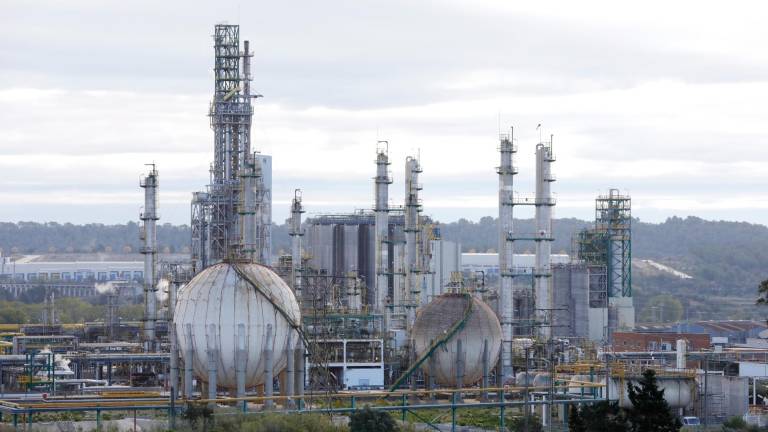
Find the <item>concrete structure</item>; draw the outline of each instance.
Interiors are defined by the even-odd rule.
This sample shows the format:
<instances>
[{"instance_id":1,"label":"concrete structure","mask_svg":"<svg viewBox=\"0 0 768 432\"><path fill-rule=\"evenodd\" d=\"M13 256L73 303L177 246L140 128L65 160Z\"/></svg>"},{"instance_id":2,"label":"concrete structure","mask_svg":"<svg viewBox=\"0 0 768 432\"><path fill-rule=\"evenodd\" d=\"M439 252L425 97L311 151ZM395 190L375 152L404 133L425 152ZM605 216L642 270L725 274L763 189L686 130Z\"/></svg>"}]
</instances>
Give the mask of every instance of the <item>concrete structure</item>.
<instances>
[{"instance_id":1,"label":"concrete structure","mask_svg":"<svg viewBox=\"0 0 768 432\"><path fill-rule=\"evenodd\" d=\"M495 253L469 253L465 252L461 254L461 271L471 273L479 271L483 271L486 276L499 276L499 254ZM515 264L517 271L523 273L527 272L530 274L535 265L535 254L514 254L513 260ZM551 265L563 264L567 264L571 261L571 257L566 254L551 254L550 259Z\"/></svg>"},{"instance_id":2,"label":"concrete structure","mask_svg":"<svg viewBox=\"0 0 768 432\"><path fill-rule=\"evenodd\" d=\"M185 367L192 366L195 376L204 382L208 382L210 369L207 356L216 349L217 384L234 392L237 388L236 375L236 348L238 344L238 327L243 324L248 354L245 369L245 386L250 387L264 383L268 364L262 356L267 348L273 353L273 371L275 376L286 367L286 347L289 333L295 333L300 324L300 314L298 305L290 288L279 276L266 267L256 264L226 264L222 263L210 267L199 273L180 291L175 313L175 325L177 334L188 332L188 337L179 339L179 347ZM271 344L267 346L267 329L269 325L273 330Z\"/></svg>"}]
</instances>

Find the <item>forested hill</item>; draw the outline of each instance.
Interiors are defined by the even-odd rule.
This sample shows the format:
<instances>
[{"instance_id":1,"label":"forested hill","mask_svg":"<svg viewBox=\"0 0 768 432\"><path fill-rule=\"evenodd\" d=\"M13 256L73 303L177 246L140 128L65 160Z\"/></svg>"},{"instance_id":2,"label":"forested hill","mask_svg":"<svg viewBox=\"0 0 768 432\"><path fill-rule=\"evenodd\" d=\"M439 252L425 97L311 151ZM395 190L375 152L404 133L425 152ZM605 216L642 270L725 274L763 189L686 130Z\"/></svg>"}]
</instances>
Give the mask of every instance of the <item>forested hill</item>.
<instances>
[{"instance_id":1,"label":"forested hill","mask_svg":"<svg viewBox=\"0 0 768 432\"><path fill-rule=\"evenodd\" d=\"M759 280L768 278L768 227L755 224L720 221L707 221L693 217L683 218L673 217L660 224L633 221L633 258L652 259L692 275L698 287L741 294L753 294ZM19 222L15 223L0 223L0 246L5 254L37 254L53 252L112 252L137 251L140 245L138 224L133 222L114 225L93 224L81 225L50 223ZM477 222L462 220L441 225L443 238L461 243L464 251L495 251L497 247L497 219L486 216ZM188 252L190 240L189 226L158 225L158 241L161 251L176 252ZM571 252L573 234L592 224L578 219L558 219L553 222L555 239L552 252ZM289 242L287 226L274 226L273 235L274 251L288 250ZM534 233L533 221L528 219L515 221L515 230L522 233ZM520 244L520 252L533 251L533 244Z\"/></svg>"}]
</instances>

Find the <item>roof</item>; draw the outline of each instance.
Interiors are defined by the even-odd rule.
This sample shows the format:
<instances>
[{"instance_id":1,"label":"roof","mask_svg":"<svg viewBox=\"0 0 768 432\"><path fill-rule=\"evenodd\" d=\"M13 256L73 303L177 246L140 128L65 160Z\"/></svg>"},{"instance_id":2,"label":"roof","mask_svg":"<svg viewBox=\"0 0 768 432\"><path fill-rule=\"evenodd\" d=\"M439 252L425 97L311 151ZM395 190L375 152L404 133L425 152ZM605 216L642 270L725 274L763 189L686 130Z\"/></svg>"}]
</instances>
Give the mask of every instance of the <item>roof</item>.
<instances>
[{"instance_id":1,"label":"roof","mask_svg":"<svg viewBox=\"0 0 768 432\"><path fill-rule=\"evenodd\" d=\"M756 329L763 330L768 328L767 324L763 322L751 320L725 320L721 321L698 321L696 324L715 331L726 332L745 332Z\"/></svg>"}]
</instances>

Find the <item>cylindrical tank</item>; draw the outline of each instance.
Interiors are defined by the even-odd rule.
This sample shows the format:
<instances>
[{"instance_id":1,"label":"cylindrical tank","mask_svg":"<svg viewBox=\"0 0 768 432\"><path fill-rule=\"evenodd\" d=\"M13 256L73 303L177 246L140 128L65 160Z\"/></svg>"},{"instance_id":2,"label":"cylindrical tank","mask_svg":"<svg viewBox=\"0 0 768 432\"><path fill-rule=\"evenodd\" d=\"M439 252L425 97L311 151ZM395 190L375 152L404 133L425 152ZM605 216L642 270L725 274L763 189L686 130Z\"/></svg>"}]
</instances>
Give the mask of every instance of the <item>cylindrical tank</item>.
<instances>
[{"instance_id":1,"label":"cylindrical tank","mask_svg":"<svg viewBox=\"0 0 768 432\"><path fill-rule=\"evenodd\" d=\"M541 372L537 373L532 382L533 387L541 388L550 387L552 384L552 378L549 372Z\"/></svg>"},{"instance_id":2,"label":"cylindrical tank","mask_svg":"<svg viewBox=\"0 0 768 432\"><path fill-rule=\"evenodd\" d=\"M263 353L266 348L267 326L272 326L273 374L279 374L286 366L286 346L289 332L295 332L295 326L300 325L300 310L293 292L279 276L267 267L257 264L237 264L221 263L209 267L197 274L179 293L174 315L179 349L185 364L191 361L196 378L204 382L208 381L207 351L210 326L215 324L218 349L217 382L219 387L236 389L235 363L238 338L238 325L243 324L245 328L246 366L246 387L252 387L264 383L264 371L265 363ZM192 359L187 358L190 342L192 346ZM187 325L191 325L191 341L187 336ZM293 340L298 340L294 333Z\"/></svg>"},{"instance_id":3,"label":"cylindrical tank","mask_svg":"<svg viewBox=\"0 0 768 432\"><path fill-rule=\"evenodd\" d=\"M672 409L690 407L692 401L694 382L691 378L681 376L677 377L666 377L662 376L657 378L658 388L664 391L664 398ZM613 400L618 400L620 406L624 408L630 408L632 405L629 399L627 384L627 379L612 378L610 381L610 398ZM634 386L639 384L638 379L631 379Z\"/></svg>"},{"instance_id":4,"label":"cylindrical tank","mask_svg":"<svg viewBox=\"0 0 768 432\"><path fill-rule=\"evenodd\" d=\"M483 372L483 350L484 340L488 341L489 370L493 368L497 361L501 346L501 327L498 319L490 307L480 300L468 295L448 293L437 297L431 302L418 310L412 330L412 334L417 356L421 356L428 351L432 342L442 339L454 325L464 319L469 300L474 303L463 327L444 344L432 352L433 360L428 359L421 365L425 373L434 377L441 386L456 386L457 363L456 340L461 340L465 360L464 375L461 383L466 386L471 385L481 380Z\"/></svg>"}]
</instances>

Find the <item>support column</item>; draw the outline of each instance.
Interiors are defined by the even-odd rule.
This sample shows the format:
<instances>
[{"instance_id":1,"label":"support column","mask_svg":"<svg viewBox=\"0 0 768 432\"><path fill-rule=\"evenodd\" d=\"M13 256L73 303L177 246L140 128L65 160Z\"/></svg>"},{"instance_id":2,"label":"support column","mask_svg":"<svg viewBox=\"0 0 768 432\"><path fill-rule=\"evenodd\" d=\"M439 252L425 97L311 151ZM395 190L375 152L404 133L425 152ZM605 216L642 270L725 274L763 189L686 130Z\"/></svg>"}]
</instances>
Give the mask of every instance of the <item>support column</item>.
<instances>
[{"instance_id":1,"label":"support column","mask_svg":"<svg viewBox=\"0 0 768 432\"><path fill-rule=\"evenodd\" d=\"M185 329L186 346L184 356L184 398L191 399L193 392L193 342L191 324L186 324Z\"/></svg>"},{"instance_id":2,"label":"support column","mask_svg":"<svg viewBox=\"0 0 768 432\"><path fill-rule=\"evenodd\" d=\"M291 397L293 396L295 384L294 369L295 368L294 361L294 356L295 350L293 342L293 331L289 331L288 336L286 350L285 388L281 390L287 398L284 405L286 409L292 409L295 405Z\"/></svg>"},{"instance_id":3,"label":"support column","mask_svg":"<svg viewBox=\"0 0 768 432\"><path fill-rule=\"evenodd\" d=\"M208 347L207 351L208 363L208 392L207 399L216 399L217 395L217 377L218 355L218 346L217 329L215 324L210 324L208 334ZM215 403L210 403L212 407Z\"/></svg>"},{"instance_id":4,"label":"support column","mask_svg":"<svg viewBox=\"0 0 768 432\"><path fill-rule=\"evenodd\" d=\"M295 391L297 408L301 409L303 406L303 400L305 380L305 352L303 344L300 339L296 347L294 362L295 360L295 372L296 376L295 381Z\"/></svg>"},{"instance_id":5,"label":"support column","mask_svg":"<svg viewBox=\"0 0 768 432\"><path fill-rule=\"evenodd\" d=\"M240 398L245 396L246 368L246 364L247 356L245 338L246 340L245 327L244 323L240 323L238 326L236 356L235 363L236 385L236 397Z\"/></svg>"},{"instance_id":6,"label":"support column","mask_svg":"<svg viewBox=\"0 0 768 432\"><path fill-rule=\"evenodd\" d=\"M488 341L486 338L483 342L482 367L483 368L482 385L482 389L481 401L488 401L488 395L489 371L489 362Z\"/></svg>"},{"instance_id":7,"label":"support column","mask_svg":"<svg viewBox=\"0 0 768 432\"><path fill-rule=\"evenodd\" d=\"M461 339L457 339L456 344L456 389L463 389L464 367L464 353ZM460 392L456 394L456 402L463 402L463 393Z\"/></svg>"},{"instance_id":8,"label":"support column","mask_svg":"<svg viewBox=\"0 0 768 432\"><path fill-rule=\"evenodd\" d=\"M264 352L265 365L264 384L264 397L272 397L274 384L273 373L273 345L272 324L267 324L266 345ZM270 399L266 399L264 405L265 409L271 409L273 406L273 401Z\"/></svg>"}]
</instances>

